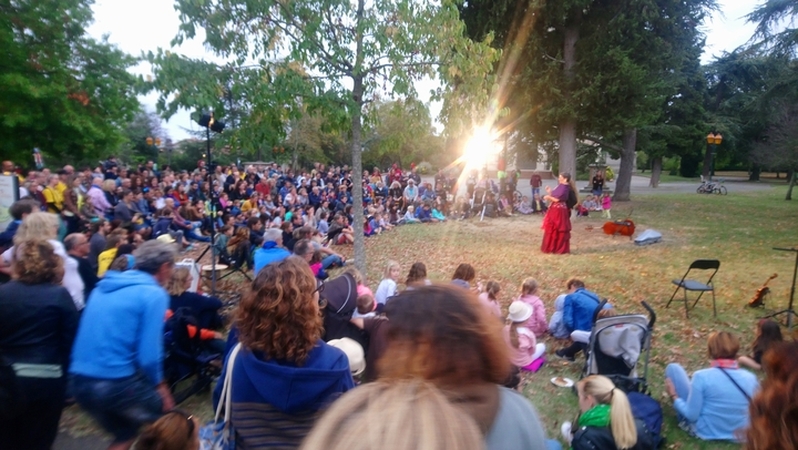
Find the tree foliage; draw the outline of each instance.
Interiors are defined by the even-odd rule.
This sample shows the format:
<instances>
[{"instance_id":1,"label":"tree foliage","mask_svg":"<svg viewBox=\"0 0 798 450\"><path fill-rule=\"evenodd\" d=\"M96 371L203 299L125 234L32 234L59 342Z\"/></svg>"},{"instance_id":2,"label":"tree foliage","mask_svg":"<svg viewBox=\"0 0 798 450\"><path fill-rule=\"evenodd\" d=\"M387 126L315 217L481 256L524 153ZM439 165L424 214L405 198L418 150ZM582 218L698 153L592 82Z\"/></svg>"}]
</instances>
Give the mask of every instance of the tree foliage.
<instances>
[{"instance_id":1,"label":"tree foliage","mask_svg":"<svg viewBox=\"0 0 798 450\"><path fill-rule=\"evenodd\" d=\"M270 0L177 0L181 23L176 42L196 37L199 28L204 30L206 47L225 61L224 65L211 67L160 51L150 57L155 67L157 88L165 93L159 105L161 110L170 111L176 106L221 106L208 104L222 96L224 83L233 78L232 91L249 86L246 107L269 118L300 117L302 109L322 111L329 123L347 124L354 184L355 226L355 260L359 268L365 269L361 178L362 158L362 119L365 105L385 93L414 97L414 81L426 76L438 76L445 86L434 93L436 98L445 98L443 122L455 128L467 123L487 100L491 78L484 75L495 59L496 52L488 46L465 38L456 8L450 1L380 0L312 0L297 2ZM210 76L188 80L189 66L197 66ZM257 128L258 114L250 114L239 126ZM198 93L194 101L204 100L206 105L192 104L184 90Z\"/></svg>"},{"instance_id":2,"label":"tree foliage","mask_svg":"<svg viewBox=\"0 0 798 450\"><path fill-rule=\"evenodd\" d=\"M19 161L29 160L32 149L37 146L52 160L68 159L74 163L88 160L114 150L124 139L122 130L138 109L138 102L135 95L136 79L126 71L137 61L103 39L98 41L87 36L86 29L92 18L89 0L0 0L0 45L4 50L4 56L0 61L0 152Z\"/></svg>"}]
</instances>

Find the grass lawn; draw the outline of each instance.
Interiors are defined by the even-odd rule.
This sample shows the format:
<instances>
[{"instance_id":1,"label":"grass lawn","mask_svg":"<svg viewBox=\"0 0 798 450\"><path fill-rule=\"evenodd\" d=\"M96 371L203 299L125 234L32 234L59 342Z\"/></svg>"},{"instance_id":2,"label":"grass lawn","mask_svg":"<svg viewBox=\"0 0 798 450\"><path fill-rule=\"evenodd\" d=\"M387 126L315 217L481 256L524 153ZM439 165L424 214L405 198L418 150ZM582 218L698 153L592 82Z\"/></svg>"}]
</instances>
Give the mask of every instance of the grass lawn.
<instances>
[{"instance_id":1,"label":"grass lawn","mask_svg":"<svg viewBox=\"0 0 798 450\"><path fill-rule=\"evenodd\" d=\"M505 308L517 296L521 282L526 277L536 277L541 287L540 295L551 314L554 298L565 290L565 281L573 275L582 278L589 289L608 299L623 313L644 313L639 301L646 300L658 314L653 340L649 376L652 395L663 403L665 415L664 433L668 440L668 448L689 449L732 449L738 445L699 442L689 437L677 427L671 403L664 394L663 373L668 362L680 362L690 372L707 366L706 338L713 330L727 330L739 335L746 353L752 341L755 320L766 311L748 309L746 304L759 286L774 272L780 276L770 283L772 293L765 308L780 309L787 305L795 254L772 251L771 247L793 247L798 233L798 203L783 201L786 187L779 186L767 191L726 196L699 196L687 194L635 196L632 202L614 204L613 217L622 217L633 208L633 218L639 231L651 228L663 233L663 242L650 246L637 248L628 238L602 235L600 215L573 221L572 255L557 256L540 254L541 216L520 216L503 219L472 220L440 224L405 226L367 241L369 283L375 290L388 259L399 261L405 274L414 261L425 261L432 281L448 281L458 263L467 262L476 267L479 281L497 280L503 288L500 297ZM551 357L540 372L527 377L524 392L535 405L550 435L557 438L561 421L573 419L577 411L576 397L570 390L557 388L548 381L556 375L578 379L584 360L580 355L574 364ZM680 302L664 308L673 291L671 279L680 278L691 262L699 258L720 259L721 267L716 278L718 317L712 318L711 296L704 296L687 320ZM76 433L95 432L96 428L73 407L66 412L61 424ZM205 417L210 416L209 399L197 396L184 403L182 408ZM547 339L548 354L566 343Z\"/></svg>"}]
</instances>

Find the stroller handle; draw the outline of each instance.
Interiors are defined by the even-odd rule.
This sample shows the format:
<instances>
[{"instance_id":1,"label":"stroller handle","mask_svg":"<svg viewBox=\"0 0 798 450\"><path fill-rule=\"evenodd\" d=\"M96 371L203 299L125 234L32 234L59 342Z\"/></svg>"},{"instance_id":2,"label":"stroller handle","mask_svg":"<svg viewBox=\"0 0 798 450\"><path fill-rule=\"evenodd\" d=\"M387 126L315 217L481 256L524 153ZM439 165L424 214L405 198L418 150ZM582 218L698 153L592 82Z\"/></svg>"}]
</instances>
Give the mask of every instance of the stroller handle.
<instances>
[{"instance_id":1,"label":"stroller handle","mask_svg":"<svg viewBox=\"0 0 798 450\"><path fill-rule=\"evenodd\" d=\"M644 300L640 302L643 307L647 310L650 318L648 326L649 330L652 330L655 324L656 320L656 314L652 307L645 301Z\"/></svg>"},{"instance_id":2,"label":"stroller handle","mask_svg":"<svg viewBox=\"0 0 798 450\"><path fill-rule=\"evenodd\" d=\"M656 321L656 314L652 307L644 300L640 302L643 307L647 310L649 316L649 320L648 327L651 331ZM603 298L602 300L594 312L593 317L593 324L598 320L598 314L604 307L608 302L608 298Z\"/></svg>"}]
</instances>

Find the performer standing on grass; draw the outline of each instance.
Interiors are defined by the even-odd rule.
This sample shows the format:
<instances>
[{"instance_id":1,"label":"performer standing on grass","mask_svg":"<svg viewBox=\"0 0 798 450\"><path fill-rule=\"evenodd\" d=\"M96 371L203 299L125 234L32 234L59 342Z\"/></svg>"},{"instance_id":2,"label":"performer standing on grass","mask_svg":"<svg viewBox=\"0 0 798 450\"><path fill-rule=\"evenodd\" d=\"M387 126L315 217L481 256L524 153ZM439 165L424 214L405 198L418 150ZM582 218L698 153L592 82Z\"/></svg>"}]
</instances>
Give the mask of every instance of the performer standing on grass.
<instances>
[{"instance_id":1,"label":"performer standing on grass","mask_svg":"<svg viewBox=\"0 0 798 450\"><path fill-rule=\"evenodd\" d=\"M548 210L543 220L542 227L544 234L541 249L543 253L565 254L570 253L570 234L571 230L570 213L571 208L579 201L570 173L564 172L558 176L558 185L553 191L549 186L545 187L548 194L544 198L550 205Z\"/></svg>"}]
</instances>

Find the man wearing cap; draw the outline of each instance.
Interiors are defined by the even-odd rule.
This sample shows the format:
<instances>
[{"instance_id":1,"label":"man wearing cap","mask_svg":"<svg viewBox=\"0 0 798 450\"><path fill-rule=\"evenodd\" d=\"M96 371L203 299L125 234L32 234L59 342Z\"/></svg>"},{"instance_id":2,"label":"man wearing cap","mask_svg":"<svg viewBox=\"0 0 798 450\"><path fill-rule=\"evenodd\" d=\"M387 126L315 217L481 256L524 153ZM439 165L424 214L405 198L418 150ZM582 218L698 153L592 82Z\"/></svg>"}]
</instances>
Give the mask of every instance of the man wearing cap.
<instances>
[{"instance_id":1,"label":"man wearing cap","mask_svg":"<svg viewBox=\"0 0 798 450\"><path fill-rule=\"evenodd\" d=\"M105 429L115 437L109 448L125 450L131 447L142 424L155 421L164 413L174 408L174 401L163 375L163 322L169 303L169 295L163 287L171 278L177 253L174 245L153 240L143 243L134 253L135 269L123 272L111 271L97 284L84 311L72 351L70 370L73 392L82 409L90 414Z\"/></svg>"}]
</instances>

